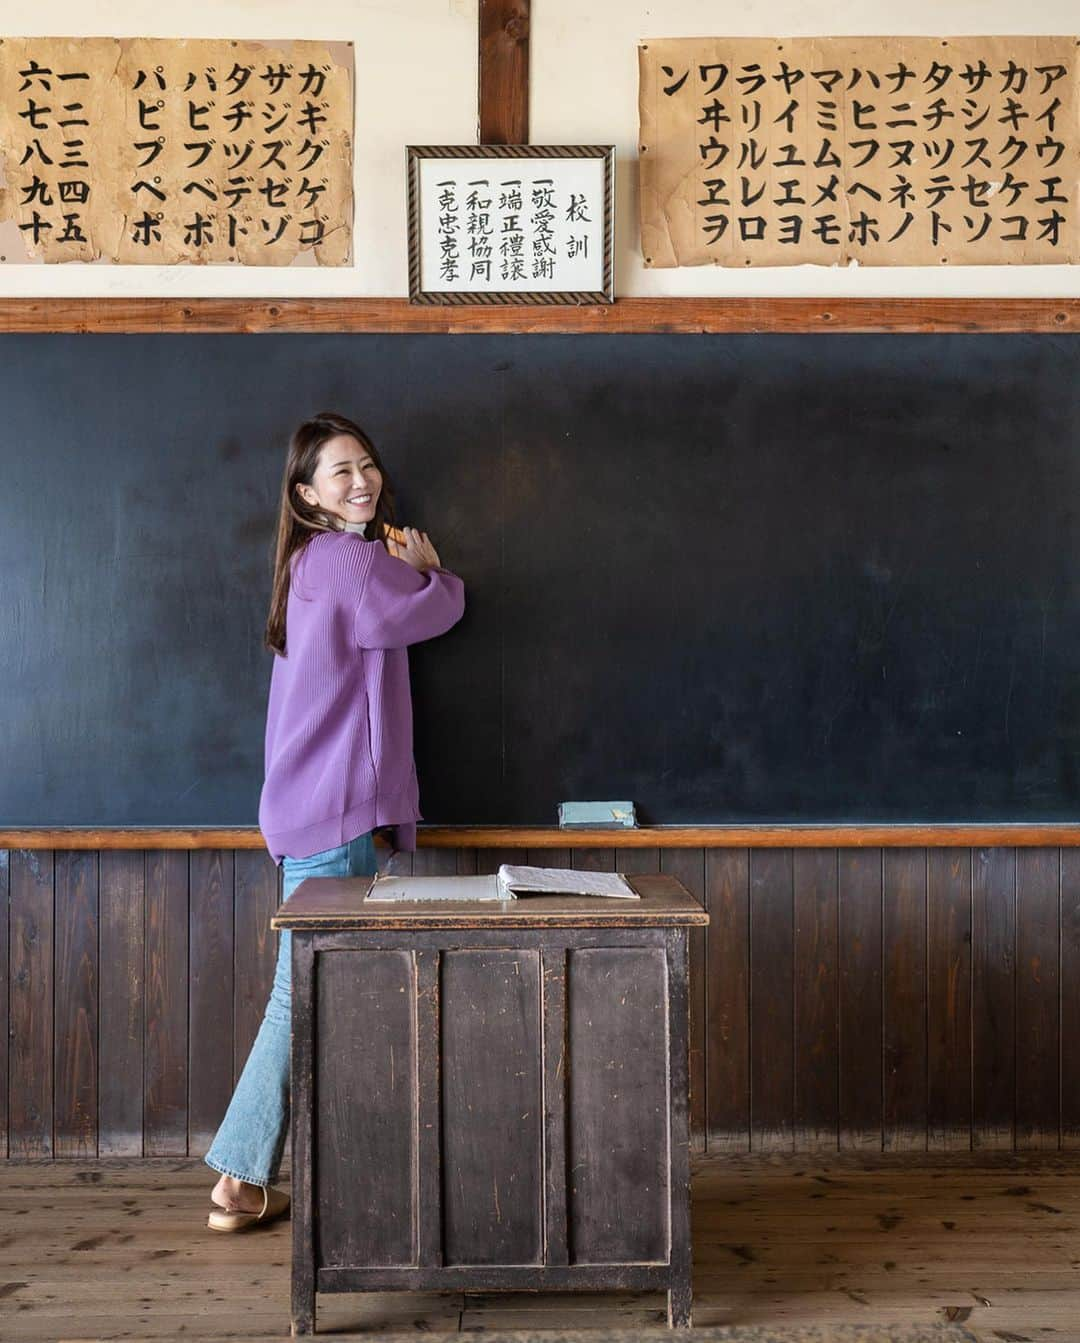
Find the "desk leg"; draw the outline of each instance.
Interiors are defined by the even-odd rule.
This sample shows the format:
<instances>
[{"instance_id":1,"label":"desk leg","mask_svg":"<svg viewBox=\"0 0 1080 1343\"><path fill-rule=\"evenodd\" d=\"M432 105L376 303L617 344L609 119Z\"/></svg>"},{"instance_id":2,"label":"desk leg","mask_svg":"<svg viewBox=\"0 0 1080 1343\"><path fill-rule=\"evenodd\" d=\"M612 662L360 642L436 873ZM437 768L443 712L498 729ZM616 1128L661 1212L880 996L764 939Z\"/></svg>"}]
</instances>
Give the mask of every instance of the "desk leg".
<instances>
[{"instance_id":1,"label":"desk leg","mask_svg":"<svg viewBox=\"0 0 1080 1343\"><path fill-rule=\"evenodd\" d=\"M312 1284L298 1281L294 1273L292 1288L291 1315L291 1336L311 1335L315 1333L315 1294Z\"/></svg>"},{"instance_id":2,"label":"desk leg","mask_svg":"<svg viewBox=\"0 0 1080 1343\"><path fill-rule=\"evenodd\" d=\"M690 1281L686 1280L678 1283L669 1288L667 1294L667 1318L669 1328L690 1328L692 1324L692 1290Z\"/></svg>"},{"instance_id":3,"label":"desk leg","mask_svg":"<svg viewBox=\"0 0 1080 1343\"><path fill-rule=\"evenodd\" d=\"M670 1153L670 1214L668 1324L669 1328L690 1328L692 1312L692 1267L690 1211L689 1124L689 1024L688 943L686 929L668 929L666 937L668 962L670 1071L670 1111L669 1115Z\"/></svg>"},{"instance_id":4,"label":"desk leg","mask_svg":"<svg viewBox=\"0 0 1080 1343\"><path fill-rule=\"evenodd\" d=\"M316 1326L316 1304L313 1223L312 1150L313 1062L314 1007L315 999L313 934L294 930L292 934L291 1097L292 1181L291 1219L292 1223L291 1330L293 1336L314 1334Z\"/></svg>"}]
</instances>

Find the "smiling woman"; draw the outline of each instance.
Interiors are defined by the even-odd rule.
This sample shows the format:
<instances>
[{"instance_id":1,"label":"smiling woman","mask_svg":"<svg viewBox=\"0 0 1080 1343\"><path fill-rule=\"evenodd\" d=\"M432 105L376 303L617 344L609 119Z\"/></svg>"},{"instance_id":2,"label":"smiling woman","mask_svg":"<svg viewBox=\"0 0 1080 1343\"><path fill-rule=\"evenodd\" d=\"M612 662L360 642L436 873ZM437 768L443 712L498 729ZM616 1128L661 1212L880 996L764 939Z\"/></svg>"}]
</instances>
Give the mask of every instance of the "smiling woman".
<instances>
[{"instance_id":1,"label":"smiling woman","mask_svg":"<svg viewBox=\"0 0 1080 1343\"><path fill-rule=\"evenodd\" d=\"M393 513L393 488L375 447L358 424L335 412L324 412L300 425L292 435L282 485L273 595L264 643L276 656L271 681L266 732L265 775L259 810L260 827L275 862L311 854L380 826L397 827L397 848L413 849L418 808L406 646L438 635L459 620L463 607L460 579L446 571L426 534L405 528L400 546L386 536ZM286 615L292 653L286 649Z\"/></svg>"},{"instance_id":2,"label":"smiling woman","mask_svg":"<svg viewBox=\"0 0 1080 1343\"><path fill-rule=\"evenodd\" d=\"M412 713L407 646L442 634L460 619L464 606L462 581L444 568L427 535L408 528L392 541L393 490L378 453L358 424L327 411L300 425L291 438L282 486L273 593L265 643L275 653L266 718L265 775L259 803L259 825L272 858L282 865L284 892L307 876L371 875L376 871L375 830L393 826L397 849L414 850L420 799L413 756ZM288 1122L291 967L290 938L281 936L274 985L258 1035L225 1116L204 1160L222 1176L213 1190L209 1228L222 1231L242 1230L285 1213L289 1198L269 1187L277 1176Z\"/></svg>"}]
</instances>

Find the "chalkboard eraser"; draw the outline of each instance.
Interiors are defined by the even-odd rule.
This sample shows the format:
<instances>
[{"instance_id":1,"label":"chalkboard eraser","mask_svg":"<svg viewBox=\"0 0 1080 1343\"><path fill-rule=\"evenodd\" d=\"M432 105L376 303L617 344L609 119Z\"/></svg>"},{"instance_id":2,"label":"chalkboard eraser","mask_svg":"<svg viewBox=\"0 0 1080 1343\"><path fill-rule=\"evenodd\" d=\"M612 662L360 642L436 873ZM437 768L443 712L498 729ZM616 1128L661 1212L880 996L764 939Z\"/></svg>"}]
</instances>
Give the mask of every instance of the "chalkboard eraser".
<instances>
[{"instance_id":1,"label":"chalkboard eraser","mask_svg":"<svg viewBox=\"0 0 1080 1343\"><path fill-rule=\"evenodd\" d=\"M558 804L558 823L560 828L589 828L598 829L616 827L633 828L637 826L634 803L629 801L601 802L568 801Z\"/></svg>"}]
</instances>

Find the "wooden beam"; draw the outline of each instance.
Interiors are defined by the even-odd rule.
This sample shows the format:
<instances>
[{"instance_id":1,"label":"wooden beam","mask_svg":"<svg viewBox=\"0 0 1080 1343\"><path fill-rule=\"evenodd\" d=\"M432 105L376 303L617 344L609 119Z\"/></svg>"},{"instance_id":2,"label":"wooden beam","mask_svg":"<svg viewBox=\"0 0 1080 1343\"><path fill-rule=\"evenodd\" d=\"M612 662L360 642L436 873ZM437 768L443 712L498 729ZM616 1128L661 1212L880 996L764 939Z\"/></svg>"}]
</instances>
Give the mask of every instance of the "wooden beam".
<instances>
[{"instance_id":1,"label":"wooden beam","mask_svg":"<svg viewBox=\"0 0 1080 1343\"><path fill-rule=\"evenodd\" d=\"M637 829L567 830L551 827L420 826L417 840L419 848L560 849L698 848L727 849L801 848L1080 847L1080 825L1069 823L1006 823L900 824L649 826ZM0 850L215 849L263 849L266 845L258 829L250 828L29 828L0 830Z\"/></svg>"},{"instance_id":2,"label":"wooden beam","mask_svg":"<svg viewBox=\"0 0 1080 1343\"><path fill-rule=\"evenodd\" d=\"M479 80L478 103L479 143L501 145L529 143L529 0L479 0Z\"/></svg>"},{"instance_id":3,"label":"wooden beam","mask_svg":"<svg viewBox=\"0 0 1080 1343\"><path fill-rule=\"evenodd\" d=\"M551 334L566 333L918 333L1067 332L1080 330L1080 298L848 298L769 298L765 299L657 298L622 299L609 306L419 306L398 298L255 299L243 298L0 298L0 332L146 333L211 332L258 334L278 332L467 333Z\"/></svg>"}]
</instances>

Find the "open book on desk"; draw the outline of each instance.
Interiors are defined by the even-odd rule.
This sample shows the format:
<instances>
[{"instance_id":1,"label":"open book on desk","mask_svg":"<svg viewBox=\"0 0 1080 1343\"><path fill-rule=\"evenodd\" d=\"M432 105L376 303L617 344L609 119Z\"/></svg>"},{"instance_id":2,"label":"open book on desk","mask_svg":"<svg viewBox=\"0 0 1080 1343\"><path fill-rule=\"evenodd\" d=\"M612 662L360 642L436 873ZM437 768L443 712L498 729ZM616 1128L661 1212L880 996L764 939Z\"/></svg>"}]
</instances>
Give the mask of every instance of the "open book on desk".
<instances>
[{"instance_id":1,"label":"open book on desk","mask_svg":"<svg viewBox=\"0 0 1080 1343\"><path fill-rule=\"evenodd\" d=\"M478 900L506 900L535 895L570 895L641 899L622 874L611 872L585 872L573 870L502 864L495 875L473 876L406 876L380 875L375 878L367 896L367 901Z\"/></svg>"}]
</instances>

